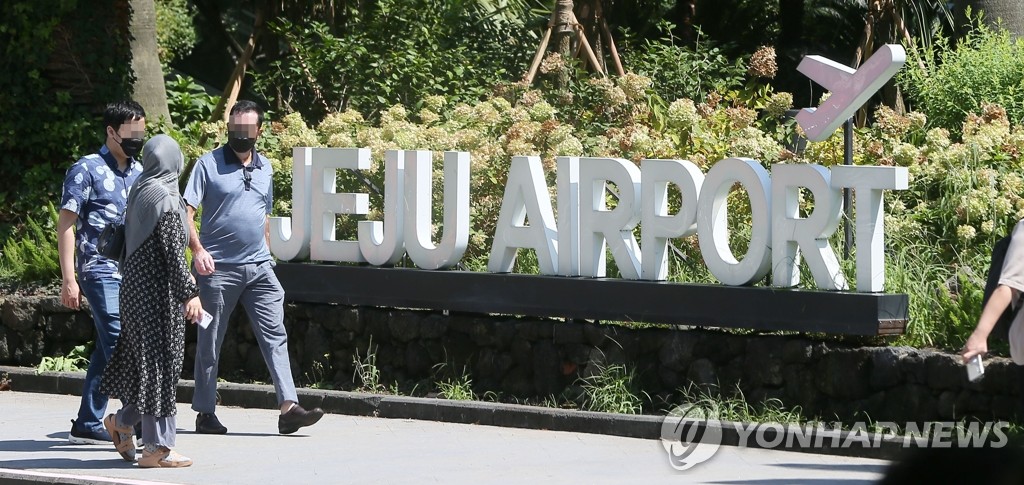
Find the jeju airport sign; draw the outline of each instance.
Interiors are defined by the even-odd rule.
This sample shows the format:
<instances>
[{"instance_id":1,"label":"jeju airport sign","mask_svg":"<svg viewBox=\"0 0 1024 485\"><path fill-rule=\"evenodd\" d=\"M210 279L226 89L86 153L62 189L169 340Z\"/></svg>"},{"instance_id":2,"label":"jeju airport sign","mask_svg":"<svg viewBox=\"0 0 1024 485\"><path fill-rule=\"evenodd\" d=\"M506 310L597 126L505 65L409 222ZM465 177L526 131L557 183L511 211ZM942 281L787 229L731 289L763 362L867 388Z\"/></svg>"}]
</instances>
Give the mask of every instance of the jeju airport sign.
<instances>
[{"instance_id":1,"label":"jeju airport sign","mask_svg":"<svg viewBox=\"0 0 1024 485\"><path fill-rule=\"evenodd\" d=\"M605 277L607 252L611 253L624 279L664 280L667 274L667 246L670 239L697 235L703 259L712 274L725 285L740 286L762 280L772 269L772 286L791 287L800 283L798 265L802 255L819 289L842 290L849 289L828 238L838 227L842 208L841 189L852 188L856 196L857 292L881 292L884 281L883 238L883 191L907 189L909 176L905 167L837 166L830 168L809 164L775 164L770 173L755 160L734 157L717 162L706 175L687 160L643 160L639 167L631 161L615 158L557 157L557 221L539 156L517 156L512 159L487 268L494 273L511 272L519 249L535 249L541 275ZM293 217L271 217L271 248L278 260L309 259L321 261L393 265L405 255L420 269L445 269L457 265L466 250L470 231L469 153L444 152L443 224L439 242L432 241L432 152L389 150L386 155L383 221L359 221L357 240L335 241L335 218L340 215L365 215L370 211L367 193L338 193L335 184L337 170L367 170L371 164L369 148L296 148L293 156ZM727 196L735 182L743 186L750 198L752 226L747 255L737 259L728 245ZM816 204L808 217L798 217L798 190L808 189ZM668 184L676 185L682 193L682 207L677 213L667 213ZM619 190L618 204L610 211L605 205L605 185L611 181ZM642 229L641 242L632 234L638 223Z\"/></svg>"},{"instance_id":2,"label":"jeju airport sign","mask_svg":"<svg viewBox=\"0 0 1024 485\"><path fill-rule=\"evenodd\" d=\"M883 191L908 189L908 170L903 167L873 166L836 166L829 168L813 164L773 164L770 173L758 161L741 157L726 158L712 165L706 174L688 160L645 159L638 164L620 158L560 156L556 158L556 197L553 203L539 156L513 156L489 255L488 273L510 273L520 249L535 250L541 275L605 282L607 253L612 255L623 281L663 281L668 273L668 240L697 235L701 255L711 274L727 287L751 285L771 273L770 286L790 289L800 283L799 262L805 261L818 289L850 290L828 237L837 230L843 209L842 190L851 189L856 197L856 254L854 294L882 292L884 285L884 220ZM421 150L388 150L384 156L383 221L360 220L356 240L336 240L336 217L369 214L369 196L365 193L339 193L335 182L338 170L369 170L372 156L368 148L328 148L300 147L293 150L293 216L270 218L270 244L275 257L284 261L303 259L390 267L406 256L421 270L440 270L455 267L467 249L470 232L470 153L446 151L443 156L443 218L438 242L433 240L432 202L433 152ZM796 118L811 139L825 139L900 68L906 57L901 46L884 46L858 72L819 57L807 57L799 70L833 91L822 108L802 111ZM752 228L747 253L738 258L729 247L727 196L735 184L741 184L750 200ZM878 323L886 312L905 323L905 294L902 299L881 301L869 313L878 312ZM285 269L301 294L323 293L301 278L296 268ZM815 208L805 217L799 217L799 190L811 193ZM668 213L669 185L681 192L681 206L676 213ZM615 185L619 197L614 209L606 206L606 186ZM351 297L318 295L318 301L353 303ZM305 273L326 277L329 268L311 269L312 265L300 265ZM361 268L359 277L370 281L377 277ZM374 293L365 293L376 304L387 304ZM475 301L462 309L487 309ZM351 285L343 291L358 292L360 288ZM496 302L496 312L509 310ZM633 235L639 224L641 241ZM587 282L589 292L601 291ZM412 284L430 285L421 278ZM475 279L471 289L484 284ZM781 298L773 293L765 301ZM501 297L496 291L485 298Z\"/></svg>"}]
</instances>

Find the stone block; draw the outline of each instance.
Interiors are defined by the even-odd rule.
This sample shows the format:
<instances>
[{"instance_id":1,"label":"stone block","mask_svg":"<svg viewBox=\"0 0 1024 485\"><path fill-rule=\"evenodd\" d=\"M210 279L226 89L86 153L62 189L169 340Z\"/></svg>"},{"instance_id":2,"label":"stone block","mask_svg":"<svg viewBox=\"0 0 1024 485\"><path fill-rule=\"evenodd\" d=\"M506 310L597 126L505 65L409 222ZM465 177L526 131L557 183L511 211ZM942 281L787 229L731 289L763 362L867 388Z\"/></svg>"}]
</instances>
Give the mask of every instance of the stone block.
<instances>
[{"instance_id":1,"label":"stone block","mask_svg":"<svg viewBox=\"0 0 1024 485\"><path fill-rule=\"evenodd\" d=\"M39 314L37 307L37 299L27 298L8 298L4 303L2 307L2 319L3 325L12 330L18 332L25 332L31 330L36 324Z\"/></svg>"},{"instance_id":2,"label":"stone block","mask_svg":"<svg viewBox=\"0 0 1024 485\"><path fill-rule=\"evenodd\" d=\"M658 353L658 358L661 365L673 371L683 371L689 366L693 359L694 349L697 342L695 333L680 331L673 331L667 335Z\"/></svg>"},{"instance_id":3,"label":"stone block","mask_svg":"<svg viewBox=\"0 0 1024 485\"><path fill-rule=\"evenodd\" d=\"M815 367L815 372L818 389L829 397L848 400L854 400L866 398L870 391L868 366L868 357L866 353L843 349L831 352L821 358Z\"/></svg>"},{"instance_id":4,"label":"stone block","mask_svg":"<svg viewBox=\"0 0 1024 485\"><path fill-rule=\"evenodd\" d=\"M901 369L901 360L907 353L905 348L871 348L866 350L870 355L870 385L872 389L879 390L883 390L899 384L903 381L904 375Z\"/></svg>"}]
</instances>

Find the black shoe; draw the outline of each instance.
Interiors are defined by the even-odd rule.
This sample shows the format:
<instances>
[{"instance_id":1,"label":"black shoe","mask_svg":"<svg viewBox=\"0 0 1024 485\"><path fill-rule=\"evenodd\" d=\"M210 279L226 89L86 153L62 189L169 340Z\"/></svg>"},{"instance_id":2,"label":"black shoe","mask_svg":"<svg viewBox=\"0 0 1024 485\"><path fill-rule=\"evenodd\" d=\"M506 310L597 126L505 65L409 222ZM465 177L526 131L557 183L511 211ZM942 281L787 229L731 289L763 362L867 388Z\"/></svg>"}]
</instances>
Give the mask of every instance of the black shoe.
<instances>
[{"instance_id":1,"label":"black shoe","mask_svg":"<svg viewBox=\"0 0 1024 485\"><path fill-rule=\"evenodd\" d=\"M103 426L91 428L79 427L76 422L72 419L72 426L69 435L69 442L72 444L111 444L112 442L110 435Z\"/></svg>"},{"instance_id":2,"label":"black shoe","mask_svg":"<svg viewBox=\"0 0 1024 485\"><path fill-rule=\"evenodd\" d=\"M142 425L141 421L134 426L134 431L136 438L139 443L141 443L142 437Z\"/></svg>"},{"instance_id":3,"label":"black shoe","mask_svg":"<svg viewBox=\"0 0 1024 485\"><path fill-rule=\"evenodd\" d=\"M290 434L296 432L299 428L312 425L319 421L324 414L323 409L317 408L307 411L296 403L290 410L279 417L279 433L284 434Z\"/></svg>"},{"instance_id":4,"label":"black shoe","mask_svg":"<svg viewBox=\"0 0 1024 485\"><path fill-rule=\"evenodd\" d=\"M227 434L227 428L221 424L214 413L198 413L196 420L196 432L202 434Z\"/></svg>"}]
</instances>

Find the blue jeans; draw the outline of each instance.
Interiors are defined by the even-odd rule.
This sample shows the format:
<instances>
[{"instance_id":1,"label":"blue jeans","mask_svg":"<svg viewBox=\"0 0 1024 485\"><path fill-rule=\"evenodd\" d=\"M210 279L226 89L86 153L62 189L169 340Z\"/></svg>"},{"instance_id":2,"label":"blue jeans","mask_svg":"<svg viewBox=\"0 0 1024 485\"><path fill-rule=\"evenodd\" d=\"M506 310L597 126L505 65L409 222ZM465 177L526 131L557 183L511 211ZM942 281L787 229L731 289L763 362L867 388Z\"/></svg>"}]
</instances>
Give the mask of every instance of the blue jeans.
<instances>
[{"instance_id":1,"label":"blue jeans","mask_svg":"<svg viewBox=\"0 0 1024 485\"><path fill-rule=\"evenodd\" d=\"M119 293L122 280L109 277L89 280L83 279L80 283L81 291L91 306L94 324L97 332L94 351L91 355L83 389L81 405L75 425L79 429L90 429L101 427L109 397L99 392L100 382L104 371L120 332Z\"/></svg>"}]
</instances>

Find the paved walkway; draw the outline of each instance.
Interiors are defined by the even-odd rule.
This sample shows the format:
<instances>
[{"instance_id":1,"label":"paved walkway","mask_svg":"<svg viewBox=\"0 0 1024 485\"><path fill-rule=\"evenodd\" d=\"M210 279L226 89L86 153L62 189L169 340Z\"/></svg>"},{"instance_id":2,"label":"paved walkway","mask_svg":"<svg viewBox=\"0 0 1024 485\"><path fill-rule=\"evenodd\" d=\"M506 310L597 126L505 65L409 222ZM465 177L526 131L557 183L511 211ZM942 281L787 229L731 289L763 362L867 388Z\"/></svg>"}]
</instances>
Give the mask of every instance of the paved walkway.
<instances>
[{"instance_id":1,"label":"paved walkway","mask_svg":"<svg viewBox=\"0 0 1024 485\"><path fill-rule=\"evenodd\" d=\"M112 447L96 445L70 445L66 435L80 399L75 396L7 391L0 393L0 483L182 483L189 484L436 483L652 483L779 484L872 483L883 475L888 462L881 460L723 446L712 459L684 472L671 469L660 441L590 434L328 414L315 426L286 437L276 434L276 410L219 407L218 414L231 433L219 437L193 434L194 413L184 404L179 404L178 450L196 461L191 468L146 470L121 460Z\"/></svg>"}]
</instances>

